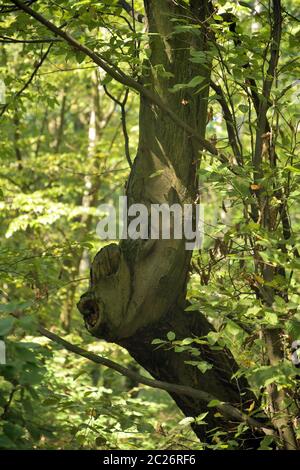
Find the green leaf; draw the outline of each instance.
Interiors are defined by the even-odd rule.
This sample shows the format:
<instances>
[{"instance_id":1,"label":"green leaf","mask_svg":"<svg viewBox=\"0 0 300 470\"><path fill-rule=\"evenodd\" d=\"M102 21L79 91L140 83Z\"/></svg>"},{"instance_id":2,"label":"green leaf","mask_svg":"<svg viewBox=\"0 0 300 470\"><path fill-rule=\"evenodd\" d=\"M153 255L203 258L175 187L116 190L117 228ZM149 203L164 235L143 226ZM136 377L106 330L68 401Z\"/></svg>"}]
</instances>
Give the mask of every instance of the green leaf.
<instances>
[{"instance_id":1,"label":"green leaf","mask_svg":"<svg viewBox=\"0 0 300 470\"><path fill-rule=\"evenodd\" d=\"M249 106L242 104L240 105L238 106L240 107L238 107L241 112L243 113L247 113L249 110Z\"/></svg>"},{"instance_id":2,"label":"green leaf","mask_svg":"<svg viewBox=\"0 0 300 470\"><path fill-rule=\"evenodd\" d=\"M159 176L164 173L164 170L157 170L157 171L153 173L148 177L151 179L157 176Z\"/></svg>"},{"instance_id":3,"label":"green leaf","mask_svg":"<svg viewBox=\"0 0 300 470\"><path fill-rule=\"evenodd\" d=\"M195 76L186 86L189 88L193 88L203 83L208 78L201 76Z\"/></svg>"},{"instance_id":4,"label":"green leaf","mask_svg":"<svg viewBox=\"0 0 300 470\"><path fill-rule=\"evenodd\" d=\"M205 424L204 421L205 418L208 414L208 412L203 412L205 413L202 413L196 417L196 420L195 420L197 424Z\"/></svg>"},{"instance_id":5,"label":"green leaf","mask_svg":"<svg viewBox=\"0 0 300 470\"><path fill-rule=\"evenodd\" d=\"M9 422L4 423L3 428L4 433L11 439L15 442L16 440L21 438L24 432L24 429L20 426L19 425L8 421Z\"/></svg>"},{"instance_id":6,"label":"green leaf","mask_svg":"<svg viewBox=\"0 0 300 470\"><path fill-rule=\"evenodd\" d=\"M291 378L297 374L297 369L292 365L290 361L285 361L275 366L260 366L254 370L249 371L249 376L254 386L259 387L266 387L273 383L285 385L288 383Z\"/></svg>"},{"instance_id":7,"label":"green leaf","mask_svg":"<svg viewBox=\"0 0 300 470\"><path fill-rule=\"evenodd\" d=\"M291 172L299 174L300 172L300 168L297 168L293 166L289 165L288 164L285 168L285 170L287 170Z\"/></svg>"},{"instance_id":8,"label":"green leaf","mask_svg":"<svg viewBox=\"0 0 300 470\"><path fill-rule=\"evenodd\" d=\"M149 423L143 422L144 423L139 423L137 424L137 428L138 432L145 433L151 433L155 432L155 430L153 426Z\"/></svg>"},{"instance_id":9,"label":"green leaf","mask_svg":"<svg viewBox=\"0 0 300 470\"><path fill-rule=\"evenodd\" d=\"M22 311L31 306L33 302L30 301L26 302L20 302L16 301L14 302L4 303L0 305L0 312L11 313L13 313L17 311Z\"/></svg>"},{"instance_id":10,"label":"green leaf","mask_svg":"<svg viewBox=\"0 0 300 470\"><path fill-rule=\"evenodd\" d=\"M262 311L261 307L257 305L255 305L247 309L247 315L251 316L255 316Z\"/></svg>"},{"instance_id":11,"label":"green leaf","mask_svg":"<svg viewBox=\"0 0 300 470\"><path fill-rule=\"evenodd\" d=\"M6 318L0 319L0 336L5 336L9 334L13 327L16 320L12 317L8 317Z\"/></svg>"},{"instance_id":12,"label":"green leaf","mask_svg":"<svg viewBox=\"0 0 300 470\"><path fill-rule=\"evenodd\" d=\"M168 340L170 341L174 341L176 337L176 335L173 331L169 331L171 332L168 332L167 337Z\"/></svg>"},{"instance_id":13,"label":"green leaf","mask_svg":"<svg viewBox=\"0 0 300 470\"><path fill-rule=\"evenodd\" d=\"M184 427L188 426L193 423L195 422L195 418L191 417L187 417L183 419L179 422L179 425Z\"/></svg>"},{"instance_id":14,"label":"green leaf","mask_svg":"<svg viewBox=\"0 0 300 470\"><path fill-rule=\"evenodd\" d=\"M81 64L85 59L86 58L86 54L84 54L84 53L80 51L76 51L76 53L75 54L77 63Z\"/></svg>"},{"instance_id":15,"label":"green leaf","mask_svg":"<svg viewBox=\"0 0 300 470\"><path fill-rule=\"evenodd\" d=\"M194 303L185 308L185 311L195 311L200 309L200 302L195 302L197 303Z\"/></svg>"},{"instance_id":16,"label":"green leaf","mask_svg":"<svg viewBox=\"0 0 300 470\"><path fill-rule=\"evenodd\" d=\"M213 400L212 400L208 403L207 407L208 405L208 408L211 408L216 407L222 403L219 400L215 399Z\"/></svg>"},{"instance_id":17,"label":"green leaf","mask_svg":"<svg viewBox=\"0 0 300 470\"><path fill-rule=\"evenodd\" d=\"M190 88L194 88L202 84L207 80L207 78L202 76L196 76L189 82L185 84L177 84L169 91L173 92L176 92L182 89Z\"/></svg>"},{"instance_id":18,"label":"green leaf","mask_svg":"<svg viewBox=\"0 0 300 470\"><path fill-rule=\"evenodd\" d=\"M180 346L184 346L192 344L194 341L194 339L192 338L186 338L182 340L180 344L182 345Z\"/></svg>"},{"instance_id":19,"label":"green leaf","mask_svg":"<svg viewBox=\"0 0 300 470\"><path fill-rule=\"evenodd\" d=\"M258 450L272 450L272 447L270 447L270 443L271 445L274 441L274 437L271 435L266 435L262 440L260 444L260 446Z\"/></svg>"},{"instance_id":20,"label":"green leaf","mask_svg":"<svg viewBox=\"0 0 300 470\"><path fill-rule=\"evenodd\" d=\"M160 339L153 339L151 343L151 344L156 345L156 344L160 344L164 343L164 341Z\"/></svg>"},{"instance_id":21,"label":"green leaf","mask_svg":"<svg viewBox=\"0 0 300 470\"><path fill-rule=\"evenodd\" d=\"M50 406L57 405L59 402L59 398L57 397L49 397L51 398L46 398L43 402L43 406L47 407Z\"/></svg>"},{"instance_id":22,"label":"green leaf","mask_svg":"<svg viewBox=\"0 0 300 470\"><path fill-rule=\"evenodd\" d=\"M300 321L296 319L292 319L286 323L286 330L289 335L290 337L291 335L292 340L296 340L300 339Z\"/></svg>"},{"instance_id":23,"label":"green leaf","mask_svg":"<svg viewBox=\"0 0 300 470\"><path fill-rule=\"evenodd\" d=\"M12 449L16 449L16 446L14 442L6 436L4 435L0 435L0 449L6 449L10 450Z\"/></svg>"},{"instance_id":24,"label":"green leaf","mask_svg":"<svg viewBox=\"0 0 300 470\"><path fill-rule=\"evenodd\" d=\"M213 368L213 365L208 363L209 362L203 361L202 361L198 363L197 367L203 374L209 370Z\"/></svg>"},{"instance_id":25,"label":"green leaf","mask_svg":"<svg viewBox=\"0 0 300 470\"><path fill-rule=\"evenodd\" d=\"M265 323L270 324L268 325L274 326L278 324L278 317L276 313L274 312L267 311L265 314L265 318L264 319Z\"/></svg>"}]
</instances>

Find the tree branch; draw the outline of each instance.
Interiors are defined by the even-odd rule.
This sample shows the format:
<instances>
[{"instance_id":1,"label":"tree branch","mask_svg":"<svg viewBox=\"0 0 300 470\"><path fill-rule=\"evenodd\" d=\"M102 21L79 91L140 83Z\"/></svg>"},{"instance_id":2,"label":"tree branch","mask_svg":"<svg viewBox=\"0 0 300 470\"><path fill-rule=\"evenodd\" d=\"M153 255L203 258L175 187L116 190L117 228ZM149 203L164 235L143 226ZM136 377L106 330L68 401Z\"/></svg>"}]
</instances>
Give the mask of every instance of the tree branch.
<instances>
[{"instance_id":1,"label":"tree branch","mask_svg":"<svg viewBox=\"0 0 300 470\"><path fill-rule=\"evenodd\" d=\"M142 23L144 22L144 15L140 14L142 13L135 12L131 5L125 0L119 0L118 3L118 5L124 9L127 13L135 19L135 21Z\"/></svg>"},{"instance_id":2,"label":"tree branch","mask_svg":"<svg viewBox=\"0 0 300 470\"><path fill-rule=\"evenodd\" d=\"M19 8L15 8L10 5L5 4L1 6L0 7L0 13L2 14L11 13L19 10L17 9ZM25 2L26 4L30 5L37 1L38 0L29 0Z\"/></svg>"},{"instance_id":3,"label":"tree branch","mask_svg":"<svg viewBox=\"0 0 300 470\"><path fill-rule=\"evenodd\" d=\"M269 100L278 62L280 46L282 23L281 0L273 0L273 24L271 30L271 39L272 37L271 50L269 64L265 79L263 85L263 89L262 96L260 100L257 127L255 150L253 160L253 164L255 172L255 180L259 179L262 176L261 172L263 136L267 122L267 112L269 105Z\"/></svg>"},{"instance_id":4,"label":"tree branch","mask_svg":"<svg viewBox=\"0 0 300 470\"><path fill-rule=\"evenodd\" d=\"M216 99L219 103L222 109L224 118L226 123L226 126L230 144L235 155L237 160L238 164L242 165L242 158L240 149L238 144L238 140L236 134L236 130L233 117L228 105L223 91L221 87L211 80L210 85L211 87L218 95Z\"/></svg>"},{"instance_id":5,"label":"tree branch","mask_svg":"<svg viewBox=\"0 0 300 470\"><path fill-rule=\"evenodd\" d=\"M228 403L220 402L213 396L206 392L189 387L147 378L115 362L103 357L94 354L83 349L78 346L72 344L41 326L39 326L38 329L39 333L54 342L60 345L67 350L85 358L93 362L104 366L114 370L124 376L128 377L137 382L151 387L163 390L180 395L184 395L199 399L207 403L215 400L219 403L215 405L223 415L229 419L234 419L240 422L242 422L253 428L261 429L266 434L271 435L275 434L274 429L266 426L250 416L242 412L237 408Z\"/></svg>"},{"instance_id":6,"label":"tree branch","mask_svg":"<svg viewBox=\"0 0 300 470\"><path fill-rule=\"evenodd\" d=\"M219 152L217 148L209 141L198 135L197 131L190 126L185 122L174 112L169 107L159 96L153 93L138 82L124 73L120 68L115 65L110 65L107 59L90 49L76 40L75 38L65 31L58 27L39 13L35 11L19 0L11 0L14 4L45 26L55 34L63 39L75 49L83 53L89 57L109 75L117 81L128 87L133 89L164 111L173 121L175 123L189 134L202 148L206 150L212 155L218 158L222 163L227 164L229 169L232 168L228 158Z\"/></svg>"},{"instance_id":7,"label":"tree branch","mask_svg":"<svg viewBox=\"0 0 300 470\"><path fill-rule=\"evenodd\" d=\"M0 43L11 43L30 44L50 43L57 42L61 42L61 39L57 38L46 38L28 39L24 40L12 38L5 36L0 35Z\"/></svg>"},{"instance_id":8,"label":"tree branch","mask_svg":"<svg viewBox=\"0 0 300 470\"><path fill-rule=\"evenodd\" d=\"M126 108L125 108L128 97L129 91L128 89L126 90L124 99L121 101L116 98L108 91L107 86L103 86L105 92L109 98L113 100L116 104L120 106L121 110L121 121L124 139L125 147L125 152L126 158L130 168L132 168L132 162L130 154L129 143L129 137L127 129L126 118Z\"/></svg>"},{"instance_id":9,"label":"tree branch","mask_svg":"<svg viewBox=\"0 0 300 470\"><path fill-rule=\"evenodd\" d=\"M26 83L23 86L20 90L16 93L15 98L17 98L26 90L33 80L37 73L40 68L46 59L50 51L53 44L51 43L46 51L38 62L30 76ZM0 117L3 115L9 106L9 102L5 104L0 113Z\"/></svg>"}]
</instances>

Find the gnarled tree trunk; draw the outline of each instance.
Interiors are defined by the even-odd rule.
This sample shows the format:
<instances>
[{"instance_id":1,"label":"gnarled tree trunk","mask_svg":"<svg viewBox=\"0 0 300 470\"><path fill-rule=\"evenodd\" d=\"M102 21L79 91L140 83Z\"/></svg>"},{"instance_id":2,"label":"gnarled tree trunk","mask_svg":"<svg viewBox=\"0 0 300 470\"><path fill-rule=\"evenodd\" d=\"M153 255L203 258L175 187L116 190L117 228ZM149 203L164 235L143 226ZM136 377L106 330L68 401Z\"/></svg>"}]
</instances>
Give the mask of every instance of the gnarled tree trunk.
<instances>
[{"instance_id":1,"label":"gnarled tree trunk","mask_svg":"<svg viewBox=\"0 0 300 470\"><path fill-rule=\"evenodd\" d=\"M170 349L166 350L150 344L154 338L165 338L168 331L174 331L177 339L206 335L213 328L200 312L185 312L186 302L185 297L191 253L185 249L185 240L124 240L119 245L111 244L97 254L92 265L90 287L77 306L85 318L87 327L93 335L124 346L135 359L157 379L205 390L222 401L229 402L241 409L255 399L244 380L232 379L238 367L229 351L212 351L206 346L199 347L201 358L213 364L213 368L204 374L185 361L192 360L188 353L176 353ZM204 136L206 128L209 67L190 62L191 47L205 52L209 38L205 21L211 12L209 1L191 1L190 7L177 5L181 3L167 0L145 0L145 8L149 34L149 60L145 63L142 84L156 94L185 122ZM140 111L140 134L137 154L127 186L128 204L143 203L148 207L152 204L185 204L194 202L197 191L196 169L201 149L198 143L184 130L176 126L169 116L154 104L141 96ZM210 411L205 419L207 425L194 427L197 435L205 441L210 441L209 431L216 427L224 426L225 421L215 416L215 411L202 401L172 394L174 399L185 415L195 417L204 411ZM197 75L205 76L201 91L196 94L194 89L186 88L176 93L169 91L175 84L188 82ZM174 18L180 19L189 15L197 28L192 32L174 33ZM245 444L245 449L255 447L255 432L249 432ZM226 428L229 432L235 425L226 421Z\"/></svg>"}]
</instances>

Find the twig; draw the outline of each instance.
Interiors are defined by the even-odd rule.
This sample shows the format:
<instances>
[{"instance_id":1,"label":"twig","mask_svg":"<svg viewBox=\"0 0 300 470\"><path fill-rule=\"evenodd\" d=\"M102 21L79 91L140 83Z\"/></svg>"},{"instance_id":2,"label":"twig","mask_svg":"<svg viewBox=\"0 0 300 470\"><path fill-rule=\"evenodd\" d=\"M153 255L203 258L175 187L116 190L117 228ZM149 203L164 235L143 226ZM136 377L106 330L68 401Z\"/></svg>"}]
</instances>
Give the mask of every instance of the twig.
<instances>
[{"instance_id":1,"label":"twig","mask_svg":"<svg viewBox=\"0 0 300 470\"><path fill-rule=\"evenodd\" d=\"M129 89L127 88L125 92L125 95L123 101L121 101L114 97L108 90L106 86L107 85L103 85L104 90L108 97L112 99L116 104L120 106L121 110L121 120L125 146L125 152L126 158L130 168L132 168L132 162L130 154L129 141L129 137L127 129L126 118L126 105L129 93Z\"/></svg>"},{"instance_id":2,"label":"twig","mask_svg":"<svg viewBox=\"0 0 300 470\"><path fill-rule=\"evenodd\" d=\"M18 8L13 7L10 5L5 4L0 7L0 12L1 14L10 13L14 12L18 10ZM25 2L28 5L30 5L37 1L38 0L30 0Z\"/></svg>"},{"instance_id":3,"label":"twig","mask_svg":"<svg viewBox=\"0 0 300 470\"><path fill-rule=\"evenodd\" d=\"M19 0L11 0L14 4L41 23L51 31L62 38L76 50L80 51L90 58L115 80L130 88L135 90L166 113L173 121L175 123L189 134L202 148L206 150L212 155L216 157L230 169L232 168L228 157L219 152L217 148L211 142L200 136L196 129L192 127L180 118L177 113L172 110L168 105L159 95L155 94L134 79L127 75L115 64L111 64L108 59L93 51L91 49L77 41L72 35L58 27L42 15L31 8Z\"/></svg>"},{"instance_id":4,"label":"twig","mask_svg":"<svg viewBox=\"0 0 300 470\"><path fill-rule=\"evenodd\" d=\"M40 68L46 59L50 51L53 44L51 43L46 51L38 62L30 76L26 83L25 83L19 91L15 94L15 98L17 98L26 90L33 80L37 73ZM8 102L2 109L0 113L0 117L2 116L9 106Z\"/></svg>"},{"instance_id":5,"label":"twig","mask_svg":"<svg viewBox=\"0 0 300 470\"><path fill-rule=\"evenodd\" d=\"M91 361L114 370L121 374L139 383L155 388L164 390L171 393L189 396L208 403L216 399L215 397L206 392L198 390L188 386L178 385L145 377L115 362L101 356L94 354L83 349L78 346L72 344L41 326L39 326L38 331L44 336L65 348L67 350L83 357ZM274 429L266 426L250 416L244 413L230 404L228 403L217 401L216 408L226 417L245 423L251 427L260 429L266 434L271 435L275 434Z\"/></svg>"},{"instance_id":6,"label":"twig","mask_svg":"<svg viewBox=\"0 0 300 470\"><path fill-rule=\"evenodd\" d=\"M257 128L255 150L253 161L255 176L254 180L256 181L262 176L261 171L262 156L263 134L264 134L267 122L267 112L269 104L269 100L278 62L280 46L282 26L282 21L281 0L273 0L273 23L271 31L271 36L272 40L269 64L265 80L264 79L262 97L260 101Z\"/></svg>"},{"instance_id":7,"label":"twig","mask_svg":"<svg viewBox=\"0 0 300 470\"><path fill-rule=\"evenodd\" d=\"M1 416L0 415L1 420L5 420L8 414L10 406L11 406L14 396L17 391L19 387L18 385L14 385L9 395L8 400L4 406L3 409L4 410Z\"/></svg>"},{"instance_id":8,"label":"twig","mask_svg":"<svg viewBox=\"0 0 300 470\"><path fill-rule=\"evenodd\" d=\"M133 17L134 21L136 21L142 23L144 22L144 16L140 13L136 12L133 6L128 3L124 0L119 0L118 4L131 16Z\"/></svg>"},{"instance_id":9,"label":"twig","mask_svg":"<svg viewBox=\"0 0 300 470\"><path fill-rule=\"evenodd\" d=\"M243 165L241 153L238 142L237 135L237 131L235 126L233 117L226 100L225 95L221 87L214 82L212 80L210 83L211 88L218 94L216 99L219 103L222 109L224 118L225 119L229 141L235 156L239 165Z\"/></svg>"},{"instance_id":10,"label":"twig","mask_svg":"<svg viewBox=\"0 0 300 470\"><path fill-rule=\"evenodd\" d=\"M45 38L27 39L23 39L25 40L13 38L1 35L0 38L0 43L11 43L30 44L50 43L57 42L61 42L61 39L57 38Z\"/></svg>"}]
</instances>

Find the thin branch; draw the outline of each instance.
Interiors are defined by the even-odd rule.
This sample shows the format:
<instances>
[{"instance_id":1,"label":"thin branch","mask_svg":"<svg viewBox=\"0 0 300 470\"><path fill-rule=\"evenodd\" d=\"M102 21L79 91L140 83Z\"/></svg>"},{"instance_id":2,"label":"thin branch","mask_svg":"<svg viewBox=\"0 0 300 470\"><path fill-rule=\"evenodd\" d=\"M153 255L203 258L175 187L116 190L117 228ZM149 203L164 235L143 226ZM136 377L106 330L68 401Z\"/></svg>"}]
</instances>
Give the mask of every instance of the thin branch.
<instances>
[{"instance_id":1,"label":"thin branch","mask_svg":"<svg viewBox=\"0 0 300 470\"><path fill-rule=\"evenodd\" d=\"M121 101L116 98L110 93L105 85L103 87L105 92L109 98L113 100L116 104L120 106L121 110L121 120L125 146L125 152L126 158L130 168L132 168L132 162L130 154L129 141L129 137L127 129L126 118L126 105L129 93L129 89L127 88L123 101Z\"/></svg>"},{"instance_id":2,"label":"thin branch","mask_svg":"<svg viewBox=\"0 0 300 470\"><path fill-rule=\"evenodd\" d=\"M216 100L218 101L222 109L224 118L225 119L229 141L235 156L239 165L243 165L241 153L238 142L237 136L237 132L234 124L234 120L231 112L228 105L223 91L221 87L211 80L210 85L217 95Z\"/></svg>"},{"instance_id":3,"label":"thin branch","mask_svg":"<svg viewBox=\"0 0 300 470\"><path fill-rule=\"evenodd\" d=\"M40 334L60 345L67 350L83 357L91 361L114 370L124 376L128 377L137 382L148 386L176 394L189 396L208 403L217 398L204 391L197 390L191 387L173 384L171 383L148 378L137 373L115 362L101 356L94 354L83 349L78 346L72 344L41 326L39 326L38 330ZM255 419L236 408L228 403L217 401L216 408L226 417L246 424L253 428L261 429L266 434L272 435L276 432L271 427L267 427Z\"/></svg>"},{"instance_id":4,"label":"thin branch","mask_svg":"<svg viewBox=\"0 0 300 470\"><path fill-rule=\"evenodd\" d=\"M23 39L25 40L12 38L5 36L0 35L0 43L7 43L34 44L50 43L57 42L61 42L61 39L57 38L47 38L27 39Z\"/></svg>"},{"instance_id":5,"label":"thin branch","mask_svg":"<svg viewBox=\"0 0 300 470\"><path fill-rule=\"evenodd\" d=\"M232 165L231 165L228 158L217 150L214 144L204 138L202 138L196 130L180 118L177 113L172 110L158 95L153 93L138 82L123 72L119 67L114 64L109 64L107 59L87 47L76 40L75 38L65 31L58 27L39 13L29 7L19 0L11 0L14 4L45 26L56 35L62 38L76 50L80 51L89 57L109 75L114 79L126 86L135 90L162 110L180 127L187 132L190 136L194 138L202 148L206 150L212 155L218 158L222 163L227 164L230 170Z\"/></svg>"},{"instance_id":6,"label":"thin branch","mask_svg":"<svg viewBox=\"0 0 300 470\"><path fill-rule=\"evenodd\" d=\"M18 11L19 8L11 7L13 6L5 4L0 7L0 13L2 14L11 13L13 12ZM30 0L25 2L28 5L30 5L37 1L38 0Z\"/></svg>"},{"instance_id":7,"label":"thin branch","mask_svg":"<svg viewBox=\"0 0 300 470\"><path fill-rule=\"evenodd\" d=\"M122 7L134 20L135 21L142 23L144 23L144 16L140 13L136 12L134 8L127 2L124 0L119 0L118 3L118 5Z\"/></svg>"},{"instance_id":8,"label":"thin branch","mask_svg":"<svg viewBox=\"0 0 300 470\"><path fill-rule=\"evenodd\" d=\"M298 22L300 22L300 18L298 18L292 14L288 12L285 8L282 8L282 9L284 13L295 21Z\"/></svg>"},{"instance_id":9,"label":"thin branch","mask_svg":"<svg viewBox=\"0 0 300 470\"><path fill-rule=\"evenodd\" d=\"M98 67L97 65L93 65L91 66L81 67L77 67L62 69L58 68L55 70L53 70L46 72L39 73L38 76L40 76L52 74L62 72L66 72L82 70L90 69L94 69ZM50 65L54 65L56 64L52 64Z\"/></svg>"},{"instance_id":10,"label":"thin branch","mask_svg":"<svg viewBox=\"0 0 300 470\"><path fill-rule=\"evenodd\" d=\"M276 102L278 103L278 102L289 90L295 86L300 84L300 79L298 79L296 80L284 88L281 92L276 98Z\"/></svg>"},{"instance_id":11,"label":"thin branch","mask_svg":"<svg viewBox=\"0 0 300 470\"><path fill-rule=\"evenodd\" d=\"M264 79L262 96L260 100L257 128L255 150L253 160L253 164L255 171L255 180L261 177L261 172L263 136L267 122L267 112L269 105L269 100L272 87L276 72L279 56L282 26L282 21L281 0L273 0L273 24L271 30L271 36L272 40L269 64L265 80Z\"/></svg>"},{"instance_id":12,"label":"thin branch","mask_svg":"<svg viewBox=\"0 0 300 470\"><path fill-rule=\"evenodd\" d=\"M13 387L9 395L8 400L4 406L3 409L4 410L0 417L1 420L5 420L6 419L9 412L9 409L11 405L15 394L18 390L19 389L19 385L13 385Z\"/></svg>"},{"instance_id":13,"label":"thin branch","mask_svg":"<svg viewBox=\"0 0 300 470\"><path fill-rule=\"evenodd\" d=\"M96 177L108 175L112 173L126 171L128 171L128 168L123 168L117 169L119 168L114 168L101 172L96 173L92 173L76 172L72 169L68 167L62 166L60 166L61 169L65 171L67 171L75 175L78 175L84 177L89 176ZM1 176L5 177L4 176L0 174L0 178Z\"/></svg>"},{"instance_id":14,"label":"thin branch","mask_svg":"<svg viewBox=\"0 0 300 470\"><path fill-rule=\"evenodd\" d=\"M42 56L35 67L29 78L25 84L22 87L15 95L15 99L19 97L28 87L32 82L38 71L46 59L50 51L53 44L51 43L46 51ZM9 106L8 102L2 109L0 113L0 117L3 115Z\"/></svg>"}]
</instances>

